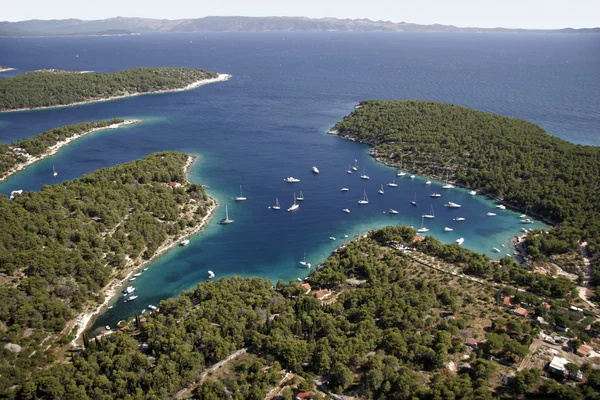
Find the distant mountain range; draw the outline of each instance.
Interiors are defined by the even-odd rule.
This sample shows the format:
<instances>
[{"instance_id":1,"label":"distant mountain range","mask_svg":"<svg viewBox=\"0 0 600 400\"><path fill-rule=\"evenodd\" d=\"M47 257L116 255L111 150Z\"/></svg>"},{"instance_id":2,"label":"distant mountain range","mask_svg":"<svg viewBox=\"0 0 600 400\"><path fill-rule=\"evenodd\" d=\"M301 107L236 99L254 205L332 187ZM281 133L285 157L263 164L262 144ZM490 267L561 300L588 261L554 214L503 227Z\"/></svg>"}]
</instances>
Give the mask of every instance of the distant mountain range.
<instances>
[{"instance_id":1,"label":"distant mountain range","mask_svg":"<svg viewBox=\"0 0 600 400\"><path fill-rule=\"evenodd\" d=\"M47 36L70 35L118 35L151 32L252 32L285 31L315 32L320 31L382 31L405 32L493 32L516 33L524 32L535 33L600 33L600 28L573 29L569 28L553 30L539 30L496 28L459 27L439 24L424 25L402 22L396 23L388 21L374 21L367 19L312 18L302 17L258 17L213 16L204 18L174 20L120 17L98 20L67 19L63 20L33 20L14 22L0 21L0 36Z\"/></svg>"}]
</instances>

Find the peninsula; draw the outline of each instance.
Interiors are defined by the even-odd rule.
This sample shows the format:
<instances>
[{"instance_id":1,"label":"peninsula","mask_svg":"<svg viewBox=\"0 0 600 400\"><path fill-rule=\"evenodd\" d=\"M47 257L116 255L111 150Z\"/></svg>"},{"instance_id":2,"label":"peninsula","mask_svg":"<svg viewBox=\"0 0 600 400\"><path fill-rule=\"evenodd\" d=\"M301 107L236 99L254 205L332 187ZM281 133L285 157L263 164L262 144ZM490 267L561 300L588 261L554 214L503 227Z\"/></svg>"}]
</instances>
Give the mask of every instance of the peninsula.
<instances>
[{"instance_id":1,"label":"peninsula","mask_svg":"<svg viewBox=\"0 0 600 400\"><path fill-rule=\"evenodd\" d=\"M202 85L227 80L230 76L226 74L219 74L198 69L182 68L136 68L127 70L108 73L81 73L81 71L43 70L29 72L13 77L0 80L0 112L30 110L34 109L80 105L95 102L112 100L146 94L154 94L190 90Z\"/></svg>"},{"instance_id":2,"label":"peninsula","mask_svg":"<svg viewBox=\"0 0 600 400\"><path fill-rule=\"evenodd\" d=\"M3 72L7 72L15 69L13 68L2 66L0 66L0 73Z\"/></svg>"},{"instance_id":3,"label":"peninsula","mask_svg":"<svg viewBox=\"0 0 600 400\"><path fill-rule=\"evenodd\" d=\"M423 101L364 101L357 105L354 111L329 131L349 139L373 145L372 154L377 160L396 167L403 166L418 174L442 180L448 178L465 187L478 190L517 209L539 216L557 225L542 235L528 234L526 245L529 255L536 259L578 251L583 243L587 253L592 256L592 278L600 284L600 197L596 194L600 183L600 147L577 145L547 134L541 127L526 121L505 117L454 105ZM589 271L573 271L579 273L589 274Z\"/></svg>"},{"instance_id":4,"label":"peninsula","mask_svg":"<svg viewBox=\"0 0 600 400\"><path fill-rule=\"evenodd\" d=\"M85 135L98 131L108 129L117 129L123 126L134 124L141 121L137 120L113 119L87 122L52 129L34 137L21 140L13 143L9 145L0 143L0 182L6 179L13 174L38 161L57 153L60 148Z\"/></svg>"}]
</instances>

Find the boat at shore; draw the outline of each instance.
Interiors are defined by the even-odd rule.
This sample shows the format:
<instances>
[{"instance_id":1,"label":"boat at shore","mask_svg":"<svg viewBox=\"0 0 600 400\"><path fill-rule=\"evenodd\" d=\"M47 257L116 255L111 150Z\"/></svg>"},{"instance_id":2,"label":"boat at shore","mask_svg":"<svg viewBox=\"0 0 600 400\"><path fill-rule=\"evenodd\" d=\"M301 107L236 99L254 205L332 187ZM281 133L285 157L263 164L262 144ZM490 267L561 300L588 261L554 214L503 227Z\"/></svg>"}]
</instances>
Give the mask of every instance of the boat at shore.
<instances>
[{"instance_id":1,"label":"boat at shore","mask_svg":"<svg viewBox=\"0 0 600 400\"><path fill-rule=\"evenodd\" d=\"M125 295L127 295L135 291L135 287L131 286L129 286L121 292Z\"/></svg>"},{"instance_id":2,"label":"boat at shore","mask_svg":"<svg viewBox=\"0 0 600 400\"><path fill-rule=\"evenodd\" d=\"M410 176L411 179L415 179L416 175L413 174L411 175Z\"/></svg>"},{"instance_id":3,"label":"boat at shore","mask_svg":"<svg viewBox=\"0 0 600 400\"><path fill-rule=\"evenodd\" d=\"M314 174L319 174L319 169L315 166L313 166L312 169L311 169Z\"/></svg>"},{"instance_id":4,"label":"boat at shore","mask_svg":"<svg viewBox=\"0 0 600 400\"><path fill-rule=\"evenodd\" d=\"M215 277L215 275L213 271L209 270L208 271L208 279L211 279Z\"/></svg>"},{"instance_id":5,"label":"boat at shore","mask_svg":"<svg viewBox=\"0 0 600 400\"><path fill-rule=\"evenodd\" d=\"M283 180L288 183L296 183L300 182L300 179L292 177L287 177Z\"/></svg>"},{"instance_id":6,"label":"boat at shore","mask_svg":"<svg viewBox=\"0 0 600 400\"><path fill-rule=\"evenodd\" d=\"M407 172L403 171L403 162L401 159L400 163L400 166L398 170L397 169L397 174L395 175L400 176L405 176Z\"/></svg>"},{"instance_id":7,"label":"boat at shore","mask_svg":"<svg viewBox=\"0 0 600 400\"><path fill-rule=\"evenodd\" d=\"M225 218L223 218L220 220L220 224L230 224L234 222L234 220L229 218L228 213L228 207L226 204L226 211Z\"/></svg>"},{"instance_id":8,"label":"boat at shore","mask_svg":"<svg viewBox=\"0 0 600 400\"><path fill-rule=\"evenodd\" d=\"M460 238L456 240L456 244L460 246L461 245L464 243L464 238Z\"/></svg>"},{"instance_id":9,"label":"boat at shore","mask_svg":"<svg viewBox=\"0 0 600 400\"><path fill-rule=\"evenodd\" d=\"M507 207L501 204L500 205L496 205L496 208L503 210L507 209L505 208Z\"/></svg>"},{"instance_id":10,"label":"boat at shore","mask_svg":"<svg viewBox=\"0 0 600 400\"><path fill-rule=\"evenodd\" d=\"M477 194L478 193L474 190L473 190L469 192L469 195L473 195L472 196Z\"/></svg>"},{"instance_id":11,"label":"boat at shore","mask_svg":"<svg viewBox=\"0 0 600 400\"><path fill-rule=\"evenodd\" d=\"M184 240L180 242L180 246L184 246L188 245L190 241L187 239Z\"/></svg>"},{"instance_id":12,"label":"boat at shore","mask_svg":"<svg viewBox=\"0 0 600 400\"><path fill-rule=\"evenodd\" d=\"M442 186L442 189L450 189L454 188L454 186L448 183L448 174L447 174L445 182L445 185Z\"/></svg>"}]
</instances>

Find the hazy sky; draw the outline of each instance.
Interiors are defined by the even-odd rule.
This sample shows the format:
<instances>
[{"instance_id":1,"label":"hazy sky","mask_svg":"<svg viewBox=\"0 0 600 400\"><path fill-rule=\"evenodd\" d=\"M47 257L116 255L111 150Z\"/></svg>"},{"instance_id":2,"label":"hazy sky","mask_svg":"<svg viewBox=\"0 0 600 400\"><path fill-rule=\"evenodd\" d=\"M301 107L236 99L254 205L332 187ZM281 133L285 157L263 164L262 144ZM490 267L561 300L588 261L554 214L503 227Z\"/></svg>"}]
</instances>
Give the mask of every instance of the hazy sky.
<instances>
[{"instance_id":1,"label":"hazy sky","mask_svg":"<svg viewBox=\"0 0 600 400\"><path fill-rule=\"evenodd\" d=\"M407 0L222 0L31 0L0 0L0 20L16 21L30 19L61 19L65 18L98 19L120 16L175 19L182 18L195 18L212 15L336 17L341 18L366 18L377 20L401 21L425 24L437 23L461 26L527 28L600 27L600 0Z\"/></svg>"}]
</instances>

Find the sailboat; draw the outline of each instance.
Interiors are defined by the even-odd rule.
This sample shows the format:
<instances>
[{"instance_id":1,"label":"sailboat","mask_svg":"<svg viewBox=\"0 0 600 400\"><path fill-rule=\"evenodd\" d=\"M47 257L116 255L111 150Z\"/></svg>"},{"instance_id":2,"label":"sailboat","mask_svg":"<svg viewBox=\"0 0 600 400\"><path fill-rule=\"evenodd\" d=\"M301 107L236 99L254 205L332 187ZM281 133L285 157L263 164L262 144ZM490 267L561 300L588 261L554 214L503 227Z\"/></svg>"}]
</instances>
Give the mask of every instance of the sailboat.
<instances>
[{"instance_id":1,"label":"sailboat","mask_svg":"<svg viewBox=\"0 0 600 400\"><path fill-rule=\"evenodd\" d=\"M445 185L441 187L444 189L450 189L454 188L454 186L448 183L448 174L447 172L446 182L445 180Z\"/></svg>"},{"instance_id":2,"label":"sailboat","mask_svg":"<svg viewBox=\"0 0 600 400\"><path fill-rule=\"evenodd\" d=\"M299 208L299 204L297 203L296 198L295 191L294 193L294 204L287 209L287 211L293 211Z\"/></svg>"},{"instance_id":3,"label":"sailboat","mask_svg":"<svg viewBox=\"0 0 600 400\"><path fill-rule=\"evenodd\" d=\"M390 187L397 187L398 185L397 183L396 185L395 178L394 176L393 181L392 183L388 183L387 186Z\"/></svg>"},{"instance_id":4,"label":"sailboat","mask_svg":"<svg viewBox=\"0 0 600 400\"><path fill-rule=\"evenodd\" d=\"M413 206L417 206L416 197L416 191L415 193L414 200L410 202Z\"/></svg>"},{"instance_id":5,"label":"sailboat","mask_svg":"<svg viewBox=\"0 0 600 400\"><path fill-rule=\"evenodd\" d=\"M277 197L276 196L276 201L275 205L271 207L272 209L276 210L280 210L280 208L281 208Z\"/></svg>"},{"instance_id":6,"label":"sailboat","mask_svg":"<svg viewBox=\"0 0 600 400\"><path fill-rule=\"evenodd\" d=\"M383 184L381 184L381 187L378 191L379 194L384 194Z\"/></svg>"},{"instance_id":7,"label":"sailboat","mask_svg":"<svg viewBox=\"0 0 600 400\"><path fill-rule=\"evenodd\" d=\"M229 224L234 222L234 220L230 219L229 220L228 211L228 207L226 204L226 215L224 219L223 217L220 221L221 224Z\"/></svg>"},{"instance_id":8,"label":"sailboat","mask_svg":"<svg viewBox=\"0 0 600 400\"><path fill-rule=\"evenodd\" d=\"M370 179L368 175L367 176L365 170L363 167L363 172L361 176L360 177L361 179L365 179L366 180Z\"/></svg>"},{"instance_id":9,"label":"sailboat","mask_svg":"<svg viewBox=\"0 0 600 400\"><path fill-rule=\"evenodd\" d=\"M304 199L304 197L302 192L300 189L300 196L299 196L295 199L298 201L303 201Z\"/></svg>"},{"instance_id":10,"label":"sailboat","mask_svg":"<svg viewBox=\"0 0 600 400\"><path fill-rule=\"evenodd\" d=\"M54 165L53 167L53 175L55 178L58 174L56 171Z\"/></svg>"},{"instance_id":11,"label":"sailboat","mask_svg":"<svg viewBox=\"0 0 600 400\"><path fill-rule=\"evenodd\" d=\"M433 212L433 207L431 204L430 209L430 214L425 214L421 216L424 218L432 219L435 218L434 211Z\"/></svg>"},{"instance_id":12,"label":"sailboat","mask_svg":"<svg viewBox=\"0 0 600 400\"><path fill-rule=\"evenodd\" d=\"M310 262L306 262L306 253L304 250L304 255L302 261L299 262L300 265L307 268L311 268L311 264Z\"/></svg>"},{"instance_id":13,"label":"sailboat","mask_svg":"<svg viewBox=\"0 0 600 400\"><path fill-rule=\"evenodd\" d=\"M402 161L401 159L400 167L397 172L397 176L405 176L406 174L407 173L402 170Z\"/></svg>"},{"instance_id":14,"label":"sailboat","mask_svg":"<svg viewBox=\"0 0 600 400\"><path fill-rule=\"evenodd\" d=\"M364 190L364 198L358 201L358 204L368 204L368 198L366 194L366 190Z\"/></svg>"},{"instance_id":15,"label":"sailboat","mask_svg":"<svg viewBox=\"0 0 600 400\"><path fill-rule=\"evenodd\" d=\"M357 161L355 158L355 162L354 166L353 166L350 168L354 171L357 171L358 170L358 166Z\"/></svg>"},{"instance_id":16,"label":"sailboat","mask_svg":"<svg viewBox=\"0 0 600 400\"><path fill-rule=\"evenodd\" d=\"M388 213L391 214L396 214L400 213L398 211L393 209L389 209Z\"/></svg>"},{"instance_id":17,"label":"sailboat","mask_svg":"<svg viewBox=\"0 0 600 400\"><path fill-rule=\"evenodd\" d=\"M240 196L236 196L235 199L235 201L243 201L247 200L247 198L243 196L242 189L242 185L240 185Z\"/></svg>"},{"instance_id":18,"label":"sailboat","mask_svg":"<svg viewBox=\"0 0 600 400\"><path fill-rule=\"evenodd\" d=\"M349 167L347 171L345 172L348 174L352 174L352 170L350 164Z\"/></svg>"},{"instance_id":19,"label":"sailboat","mask_svg":"<svg viewBox=\"0 0 600 400\"><path fill-rule=\"evenodd\" d=\"M424 225L424 218L422 215L422 219L421 228L420 228L416 231L420 233L422 232L426 232L430 230L429 229L425 227L424 227L423 223Z\"/></svg>"}]
</instances>

